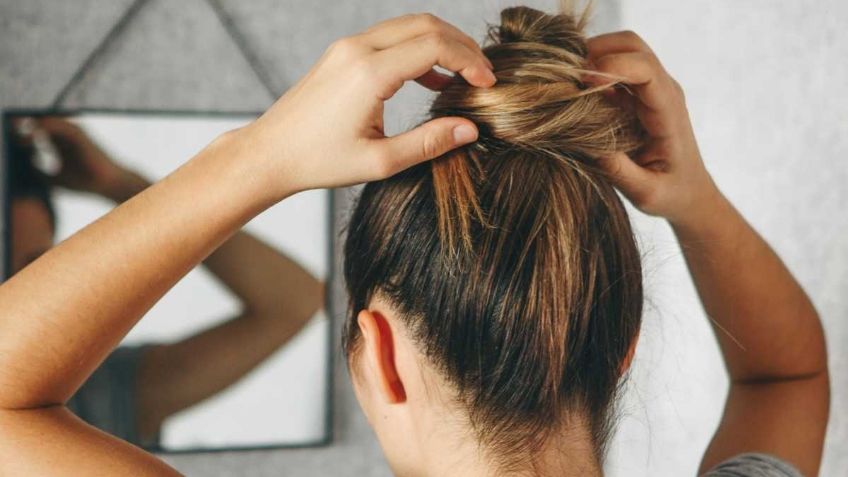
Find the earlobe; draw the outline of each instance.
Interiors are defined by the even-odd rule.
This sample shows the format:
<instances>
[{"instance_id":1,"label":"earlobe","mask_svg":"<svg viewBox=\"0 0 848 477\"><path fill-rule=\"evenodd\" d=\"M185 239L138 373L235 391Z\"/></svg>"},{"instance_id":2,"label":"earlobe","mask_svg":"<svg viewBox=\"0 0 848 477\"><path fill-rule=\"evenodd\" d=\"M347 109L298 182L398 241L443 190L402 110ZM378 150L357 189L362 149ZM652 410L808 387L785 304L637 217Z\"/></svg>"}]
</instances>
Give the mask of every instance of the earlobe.
<instances>
[{"instance_id":1,"label":"earlobe","mask_svg":"<svg viewBox=\"0 0 848 477\"><path fill-rule=\"evenodd\" d=\"M371 378L375 379L377 387L388 403L393 404L405 402L406 396L404 387L398 373L395 358L395 338L392 330L386 318L378 312L366 310L361 310L358 315L358 323L363 339L365 359L369 360L372 374Z\"/></svg>"}]
</instances>

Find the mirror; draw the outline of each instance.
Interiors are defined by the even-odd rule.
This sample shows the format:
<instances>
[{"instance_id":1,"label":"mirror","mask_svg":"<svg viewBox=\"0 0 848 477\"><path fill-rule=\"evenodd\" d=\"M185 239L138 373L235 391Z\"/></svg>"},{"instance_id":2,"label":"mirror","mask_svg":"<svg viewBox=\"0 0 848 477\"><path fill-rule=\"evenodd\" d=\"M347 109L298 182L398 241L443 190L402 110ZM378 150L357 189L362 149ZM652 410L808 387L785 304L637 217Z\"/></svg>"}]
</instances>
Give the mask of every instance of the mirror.
<instances>
[{"instance_id":1,"label":"mirror","mask_svg":"<svg viewBox=\"0 0 848 477\"><path fill-rule=\"evenodd\" d=\"M323 283L327 283L331 268L331 204L329 191L308 191L291 198L255 218L187 276L159 301L67 404L70 409L90 424L144 447L169 452L324 444L329 438L330 325L323 301ZM256 115L204 115L185 113L82 112L66 114L22 112L7 112L4 116L7 173L6 276L10 276L50 248L168 174L225 131L243 126ZM143 234L144 230L127 230L127 234Z\"/></svg>"}]
</instances>

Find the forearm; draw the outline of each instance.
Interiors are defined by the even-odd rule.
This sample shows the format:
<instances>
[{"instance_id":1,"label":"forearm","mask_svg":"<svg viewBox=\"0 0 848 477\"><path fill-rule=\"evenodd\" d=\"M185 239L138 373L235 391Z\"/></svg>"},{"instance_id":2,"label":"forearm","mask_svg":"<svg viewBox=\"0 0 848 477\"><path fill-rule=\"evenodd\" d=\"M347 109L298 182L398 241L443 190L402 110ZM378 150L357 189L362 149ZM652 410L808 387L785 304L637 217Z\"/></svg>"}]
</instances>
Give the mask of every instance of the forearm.
<instances>
[{"instance_id":1,"label":"forearm","mask_svg":"<svg viewBox=\"0 0 848 477\"><path fill-rule=\"evenodd\" d=\"M282 311L300 321L309 317L322 305L322 283L296 262L248 232L239 231L218 248L202 263L217 279L240 299L247 312L254 316L263 316L269 314L278 314ZM101 192L103 196L119 204L123 203L148 188L152 183L138 173L128 170L121 170L120 176Z\"/></svg>"},{"instance_id":2,"label":"forearm","mask_svg":"<svg viewBox=\"0 0 848 477\"><path fill-rule=\"evenodd\" d=\"M825 343L820 321L810 300L780 259L721 193L717 190L705 199L700 210L695 210L685 219L671 224L679 241L705 310L713 326L732 380L742 382L788 379L814 375L826 371Z\"/></svg>"},{"instance_id":3,"label":"forearm","mask_svg":"<svg viewBox=\"0 0 848 477\"><path fill-rule=\"evenodd\" d=\"M247 312L252 316L278 315L283 312L297 322L307 319L322 305L322 283L296 262L251 234L240 230L213 252L202 264L225 286L239 298ZM121 170L121 177L113 182L102 195L119 204L133 197L152 184L140 174L127 170Z\"/></svg>"},{"instance_id":4,"label":"forearm","mask_svg":"<svg viewBox=\"0 0 848 477\"><path fill-rule=\"evenodd\" d=\"M296 262L279 251L247 232L242 231L235 234L207 258L202 264L242 301L246 315L256 318L268 317L277 320L283 319L295 322L303 322L313 315L322 305L323 300L322 283Z\"/></svg>"},{"instance_id":5,"label":"forearm","mask_svg":"<svg viewBox=\"0 0 848 477\"><path fill-rule=\"evenodd\" d=\"M171 175L76 234L43 256L0 287L0 407L11 409L29 408L62 403L71 395L119 342L140 317L177 281L248 220L278 199L269 197L267 184L260 183L264 175L234 149L233 142L225 138L217 141Z\"/></svg>"}]
</instances>

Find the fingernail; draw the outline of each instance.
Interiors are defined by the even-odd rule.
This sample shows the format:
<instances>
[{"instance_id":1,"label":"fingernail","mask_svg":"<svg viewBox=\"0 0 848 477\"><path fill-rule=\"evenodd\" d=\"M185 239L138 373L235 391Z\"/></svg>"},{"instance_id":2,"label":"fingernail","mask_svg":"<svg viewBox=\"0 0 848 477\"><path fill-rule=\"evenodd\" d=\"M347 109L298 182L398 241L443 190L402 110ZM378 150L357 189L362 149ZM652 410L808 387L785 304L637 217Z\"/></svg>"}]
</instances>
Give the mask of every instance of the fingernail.
<instances>
[{"instance_id":1,"label":"fingernail","mask_svg":"<svg viewBox=\"0 0 848 477\"><path fill-rule=\"evenodd\" d=\"M477 139L477 132L476 128L466 124L456 126L453 130L453 136L455 143L460 144L464 144L469 143Z\"/></svg>"}]
</instances>

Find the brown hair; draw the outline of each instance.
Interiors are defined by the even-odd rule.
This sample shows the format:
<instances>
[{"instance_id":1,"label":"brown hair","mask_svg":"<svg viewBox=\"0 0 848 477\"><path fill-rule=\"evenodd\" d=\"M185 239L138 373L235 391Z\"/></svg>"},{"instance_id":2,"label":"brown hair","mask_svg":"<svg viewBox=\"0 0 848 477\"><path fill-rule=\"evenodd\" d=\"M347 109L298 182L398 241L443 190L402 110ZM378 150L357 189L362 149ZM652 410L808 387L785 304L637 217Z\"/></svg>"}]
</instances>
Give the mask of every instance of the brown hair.
<instances>
[{"instance_id":1,"label":"brown hair","mask_svg":"<svg viewBox=\"0 0 848 477\"><path fill-rule=\"evenodd\" d=\"M423 352L452 385L481 443L506 464L540 449L551 432L561 430L573 415L588 421L599 458L603 454L614 400L621 378L621 368L641 324L642 294L640 257L623 204L595 162L604 155L621 150L631 152L640 146L639 128L633 116L607 102L599 88L586 86L580 79L586 71L585 14L578 18L568 10L553 16L524 6L502 10L500 26L492 27L485 53L492 62L498 81L492 89L473 88L458 77L438 95L431 107L431 116L464 116L478 124L479 141L386 180L365 185L349 223L345 247L344 273L350 298L350 315L345 328L345 348L351 357L360 338L355 316L378 293L394 306Z\"/></svg>"}]
</instances>

